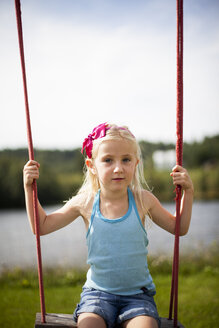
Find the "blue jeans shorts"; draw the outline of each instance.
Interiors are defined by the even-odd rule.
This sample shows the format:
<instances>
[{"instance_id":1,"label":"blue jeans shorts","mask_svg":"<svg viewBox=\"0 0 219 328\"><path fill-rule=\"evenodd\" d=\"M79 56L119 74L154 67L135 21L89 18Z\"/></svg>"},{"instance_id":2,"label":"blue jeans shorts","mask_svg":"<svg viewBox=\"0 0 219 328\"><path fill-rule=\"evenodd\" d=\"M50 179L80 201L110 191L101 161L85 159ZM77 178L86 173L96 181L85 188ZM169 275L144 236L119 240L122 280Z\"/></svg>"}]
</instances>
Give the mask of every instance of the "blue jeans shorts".
<instances>
[{"instance_id":1,"label":"blue jeans shorts","mask_svg":"<svg viewBox=\"0 0 219 328\"><path fill-rule=\"evenodd\" d=\"M106 321L107 328L111 328L115 327L125 321L129 319L133 318L137 316L143 315L152 317L156 319L159 327L160 327L160 319L157 310L155 302L153 296L155 292L144 291L143 293L135 295L127 296L116 295L93 289L83 287L83 290L81 294L81 298L80 302L77 306L73 315L73 319L77 322L77 317L82 313L94 313L99 315Z\"/></svg>"}]
</instances>

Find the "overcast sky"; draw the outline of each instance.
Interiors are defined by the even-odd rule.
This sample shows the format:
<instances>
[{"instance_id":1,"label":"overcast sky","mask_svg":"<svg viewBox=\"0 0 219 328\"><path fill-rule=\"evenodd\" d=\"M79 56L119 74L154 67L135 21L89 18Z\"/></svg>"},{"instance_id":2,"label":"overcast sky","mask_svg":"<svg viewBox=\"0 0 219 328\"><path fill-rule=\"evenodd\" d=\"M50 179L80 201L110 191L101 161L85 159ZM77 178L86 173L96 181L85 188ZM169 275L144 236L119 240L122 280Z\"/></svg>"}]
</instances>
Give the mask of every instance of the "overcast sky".
<instances>
[{"instance_id":1,"label":"overcast sky","mask_svg":"<svg viewBox=\"0 0 219 328\"><path fill-rule=\"evenodd\" d=\"M84 139L94 126L106 121L128 126L139 140L175 142L176 72L176 3L172 0L27 0L21 0L27 79L33 139L35 147L69 149L81 146ZM184 141L202 140L206 136L219 134L219 0L184 0ZM0 0L0 42L1 46L0 57L0 149L8 147L27 147L23 90L14 4L14 0Z\"/></svg>"}]
</instances>

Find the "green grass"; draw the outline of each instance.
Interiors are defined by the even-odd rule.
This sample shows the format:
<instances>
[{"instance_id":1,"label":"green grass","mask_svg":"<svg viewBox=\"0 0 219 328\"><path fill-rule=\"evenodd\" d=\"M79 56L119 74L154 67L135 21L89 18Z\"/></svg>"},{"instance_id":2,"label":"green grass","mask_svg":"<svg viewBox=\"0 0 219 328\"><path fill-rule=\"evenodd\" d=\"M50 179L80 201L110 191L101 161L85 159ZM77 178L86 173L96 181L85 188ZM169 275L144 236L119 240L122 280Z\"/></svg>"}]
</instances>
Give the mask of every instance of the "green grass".
<instances>
[{"instance_id":1,"label":"green grass","mask_svg":"<svg viewBox=\"0 0 219 328\"><path fill-rule=\"evenodd\" d=\"M178 311L178 320L186 327L191 328L218 327L219 319L219 315L218 310L219 306L218 287L219 289L218 275L210 275L203 272L188 276L179 275L179 288ZM154 278L157 288L157 294L155 298L160 316L167 317L169 312L170 282L171 281L170 276L159 275Z\"/></svg>"},{"instance_id":2,"label":"green grass","mask_svg":"<svg viewBox=\"0 0 219 328\"><path fill-rule=\"evenodd\" d=\"M219 262L218 247L214 247L200 255L188 255L181 258L181 262L179 280L179 306L178 319L186 328L207 328L219 326ZM0 327L5 328L14 327L18 328L29 327L34 327L36 312L40 312L40 307L37 274L35 270L26 270L14 269L16 270L2 272L0 279ZM79 299L83 283L85 279L85 272L77 271L73 269L66 269L54 268L52 269L44 269L44 277L46 308L46 312L63 313L73 313L75 307ZM162 256L154 258L150 258L149 263L151 270L157 289L157 294L155 297L159 312L162 317L167 317L168 315L171 275L171 261L167 258Z\"/></svg>"}]
</instances>

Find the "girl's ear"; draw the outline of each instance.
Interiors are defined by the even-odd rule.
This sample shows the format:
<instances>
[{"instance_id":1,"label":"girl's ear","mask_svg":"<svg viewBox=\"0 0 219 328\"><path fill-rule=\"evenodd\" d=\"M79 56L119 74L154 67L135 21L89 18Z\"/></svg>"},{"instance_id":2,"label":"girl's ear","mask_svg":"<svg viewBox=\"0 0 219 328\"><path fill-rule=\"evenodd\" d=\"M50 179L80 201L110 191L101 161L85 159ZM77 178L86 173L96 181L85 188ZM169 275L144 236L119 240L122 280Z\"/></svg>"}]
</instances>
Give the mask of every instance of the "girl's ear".
<instances>
[{"instance_id":1,"label":"girl's ear","mask_svg":"<svg viewBox=\"0 0 219 328\"><path fill-rule=\"evenodd\" d=\"M95 167L92 159L86 159L86 161L85 162L87 167L92 173L94 176L96 173L96 168Z\"/></svg>"}]
</instances>

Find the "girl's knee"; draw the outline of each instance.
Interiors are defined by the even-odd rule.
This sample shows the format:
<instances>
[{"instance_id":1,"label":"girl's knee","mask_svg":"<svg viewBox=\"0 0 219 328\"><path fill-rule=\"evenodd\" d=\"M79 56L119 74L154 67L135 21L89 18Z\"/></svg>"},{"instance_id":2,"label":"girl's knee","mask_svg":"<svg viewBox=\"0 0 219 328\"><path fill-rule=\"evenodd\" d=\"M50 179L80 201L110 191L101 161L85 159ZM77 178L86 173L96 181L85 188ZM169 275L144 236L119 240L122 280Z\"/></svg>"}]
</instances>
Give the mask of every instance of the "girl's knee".
<instances>
[{"instance_id":1,"label":"girl's knee","mask_svg":"<svg viewBox=\"0 0 219 328\"><path fill-rule=\"evenodd\" d=\"M153 318L148 316L138 316L124 322L122 326L124 328L136 328L134 327L143 328L158 328L158 324L156 320L156 319Z\"/></svg>"},{"instance_id":2,"label":"girl's knee","mask_svg":"<svg viewBox=\"0 0 219 328\"><path fill-rule=\"evenodd\" d=\"M94 313L81 313L78 318L78 328L88 328L86 327L93 328L105 328L107 327L105 322L103 318L99 315Z\"/></svg>"}]
</instances>

